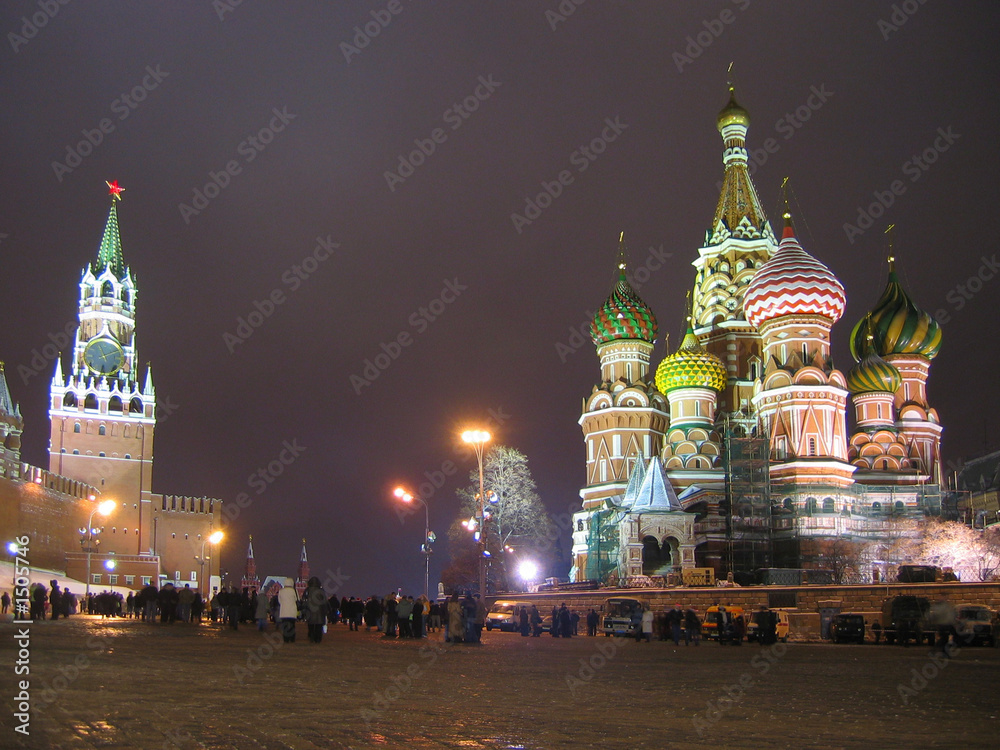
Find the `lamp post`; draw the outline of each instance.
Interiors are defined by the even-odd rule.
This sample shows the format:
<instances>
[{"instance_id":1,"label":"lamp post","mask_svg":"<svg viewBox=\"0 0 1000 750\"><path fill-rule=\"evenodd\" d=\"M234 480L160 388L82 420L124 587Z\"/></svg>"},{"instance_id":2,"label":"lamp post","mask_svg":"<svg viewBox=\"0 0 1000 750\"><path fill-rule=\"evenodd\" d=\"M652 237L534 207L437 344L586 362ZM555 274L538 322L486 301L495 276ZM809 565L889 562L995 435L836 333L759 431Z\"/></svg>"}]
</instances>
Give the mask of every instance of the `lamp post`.
<instances>
[{"instance_id":1,"label":"lamp post","mask_svg":"<svg viewBox=\"0 0 1000 750\"><path fill-rule=\"evenodd\" d=\"M436 540L429 528L429 508L426 502L423 498L414 496L402 487L397 487L393 493L397 498L406 503L411 503L415 500L419 501L423 506L425 510L425 523L424 540L421 546L425 559L424 596L429 602L429 560L431 553L431 543Z\"/></svg>"},{"instance_id":2,"label":"lamp post","mask_svg":"<svg viewBox=\"0 0 1000 750\"><path fill-rule=\"evenodd\" d=\"M194 558L199 562L200 568L199 574L200 578L199 589L204 589L203 597L208 597L208 592L204 573L205 565L207 560L205 556L205 549L206 543L217 545L224 537L224 533L220 530L212 533L207 538L202 540L201 555ZM210 574L210 565L209 567L209 576Z\"/></svg>"},{"instance_id":3,"label":"lamp post","mask_svg":"<svg viewBox=\"0 0 1000 750\"><path fill-rule=\"evenodd\" d=\"M481 552L479 559L480 596L484 602L487 594L486 587L486 563L487 543L487 532L485 520L485 504L484 481L483 454L484 445L491 439L490 433L479 430L469 430L462 434L463 441L473 446L478 460L479 476L479 495L480 543Z\"/></svg>"},{"instance_id":4,"label":"lamp post","mask_svg":"<svg viewBox=\"0 0 1000 750\"><path fill-rule=\"evenodd\" d=\"M115 501L109 499L99 503L90 514L86 530L81 530L82 533L86 533L88 541L87 552L87 571L86 590L85 595L87 603L89 604L91 577L91 568L93 544L93 538L96 533L100 533L100 530L95 530L93 526L93 520L96 513L106 517L112 512L116 505Z\"/></svg>"}]
</instances>

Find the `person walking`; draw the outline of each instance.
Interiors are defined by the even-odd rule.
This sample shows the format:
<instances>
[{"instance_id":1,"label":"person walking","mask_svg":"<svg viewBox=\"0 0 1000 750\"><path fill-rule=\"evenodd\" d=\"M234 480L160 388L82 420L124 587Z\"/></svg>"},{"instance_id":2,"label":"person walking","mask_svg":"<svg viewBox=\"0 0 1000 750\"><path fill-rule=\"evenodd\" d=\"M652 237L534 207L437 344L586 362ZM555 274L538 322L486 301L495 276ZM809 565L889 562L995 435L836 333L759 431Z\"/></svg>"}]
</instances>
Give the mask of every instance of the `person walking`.
<instances>
[{"instance_id":1,"label":"person walking","mask_svg":"<svg viewBox=\"0 0 1000 750\"><path fill-rule=\"evenodd\" d=\"M329 602L318 577L314 576L308 580L308 584L302 598L302 614L307 626L309 642L317 643L321 642L329 611Z\"/></svg>"},{"instance_id":2,"label":"person walking","mask_svg":"<svg viewBox=\"0 0 1000 750\"><path fill-rule=\"evenodd\" d=\"M10 607L12 601L10 596L8 592L4 591L0 600L0 608L2 608L2 614L6 614Z\"/></svg>"},{"instance_id":3,"label":"person walking","mask_svg":"<svg viewBox=\"0 0 1000 750\"><path fill-rule=\"evenodd\" d=\"M519 629L522 637L527 637L530 633L529 612L528 607L521 605L519 613Z\"/></svg>"},{"instance_id":4,"label":"person walking","mask_svg":"<svg viewBox=\"0 0 1000 750\"><path fill-rule=\"evenodd\" d=\"M693 641L695 646L699 646L701 634L701 623L694 608L688 608L685 613L685 642L687 646Z\"/></svg>"},{"instance_id":5,"label":"person walking","mask_svg":"<svg viewBox=\"0 0 1000 750\"><path fill-rule=\"evenodd\" d=\"M599 621L599 617L595 609L591 608L587 615L587 632L588 636L596 637Z\"/></svg>"},{"instance_id":6,"label":"person walking","mask_svg":"<svg viewBox=\"0 0 1000 750\"><path fill-rule=\"evenodd\" d=\"M653 632L654 614L651 608L647 606L642 613L640 629L639 640L645 639L647 643L652 641Z\"/></svg>"},{"instance_id":7,"label":"person walking","mask_svg":"<svg viewBox=\"0 0 1000 750\"><path fill-rule=\"evenodd\" d=\"M51 590L49 594L50 612L50 619L57 620L62 610L62 593L57 580L50 580Z\"/></svg>"},{"instance_id":8,"label":"person walking","mask_svg":"<svg viewBox=\"0 0 1000 750\"><path fill-rule=\"evenodd\" d=\"M291 578L285 578L284 584L277 594L278 604L278 617L284 643L290 643L295 641L295 627L298 614L298 601L294 587L294 583ZM233 624L234 630L237 625Z\"/></svg>"},{"instance_id":9,"label":"person walking","mask_svg":"<svg viewBox=\"0 0 1000 750\"><path fill-rule=\"evenodd\" d=\"M258 595L255 611L255 618L258 630L264 632L266 628L270 606L269 597L265 595Z\"/></svg>"}]
</instances>

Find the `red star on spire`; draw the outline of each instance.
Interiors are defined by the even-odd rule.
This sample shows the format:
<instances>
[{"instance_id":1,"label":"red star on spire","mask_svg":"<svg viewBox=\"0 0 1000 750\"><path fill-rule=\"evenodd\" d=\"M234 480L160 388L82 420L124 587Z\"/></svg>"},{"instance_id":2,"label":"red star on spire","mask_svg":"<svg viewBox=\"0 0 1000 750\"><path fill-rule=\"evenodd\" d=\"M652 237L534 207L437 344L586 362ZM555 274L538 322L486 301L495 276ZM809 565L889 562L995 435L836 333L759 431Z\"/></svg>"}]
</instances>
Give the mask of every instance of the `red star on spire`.
<instances>
[{"instance_id":1,"label":"red star on spire","mask_svg":"<svg viewBox=\"0 0 1000 750\"><path fill-rule=\"evenodd\" d=\"M124 192L125 188L119 186L117 180L111 182L105 181L109 188L109 193L113 198L113 200L121 200L120 194Z\"/></svg>"}]
</instances>

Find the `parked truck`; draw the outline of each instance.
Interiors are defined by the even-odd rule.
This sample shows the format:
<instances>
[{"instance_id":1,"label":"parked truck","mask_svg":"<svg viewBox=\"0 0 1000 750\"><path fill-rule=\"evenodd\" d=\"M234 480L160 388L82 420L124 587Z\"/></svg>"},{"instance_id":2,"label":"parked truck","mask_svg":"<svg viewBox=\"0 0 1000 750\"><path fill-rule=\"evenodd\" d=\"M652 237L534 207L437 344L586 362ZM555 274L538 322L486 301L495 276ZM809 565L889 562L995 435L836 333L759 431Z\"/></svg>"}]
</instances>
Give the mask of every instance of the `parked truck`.
<instances>
[{"instance_id":1,"label":"parked truck","mask_svg":"<svg viewBox=\"0 0 1000 750\"><path fill-rule=\"evenodd\" d=\"M934 644L936 631L929 619L930 603L927 598L908 595L901 595L885 599L882 606L881 626L883 634L887 643L892 644L897 642L905 644L912 640L918 645L925 641L930 645Z\"/></svg>"}]
</instances>

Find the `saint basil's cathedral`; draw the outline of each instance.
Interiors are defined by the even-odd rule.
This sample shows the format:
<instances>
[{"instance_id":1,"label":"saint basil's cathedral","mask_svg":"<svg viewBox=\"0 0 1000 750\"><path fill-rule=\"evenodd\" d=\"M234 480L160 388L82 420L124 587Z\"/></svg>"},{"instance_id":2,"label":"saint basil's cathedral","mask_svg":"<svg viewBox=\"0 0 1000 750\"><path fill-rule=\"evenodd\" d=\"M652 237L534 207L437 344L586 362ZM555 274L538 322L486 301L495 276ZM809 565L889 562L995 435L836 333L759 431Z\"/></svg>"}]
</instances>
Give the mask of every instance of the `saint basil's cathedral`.
<instances>
[{"instance_id":1,"label":"saint basil's cathedral","mask_svg":"<svg viewBox=\"0 0 1000 750\"><path fill-rule=\"evenodd\" d=\"M730 100L716 121L724 144L724 179L710 229L696 259L687 330L679 348L650 369L659 323L628 281L624 240L619 251L617 284L592 321L591 332L600 362L601 379L584 401L581 419L586 448L586 485L581 491L582 509L574 515L572 580L622 581L632 577L668 576L690 568L713 568L716 576L745 575L761 568L823 568L836 540L883 543L895 519L940 515L940 421L925 392L931 362L940 349L941 333L935 319L915 305L900 284L889 257L888 283L881 297L851 332L850 349L856 363L846 375L833 365L830 334L846 308L845 288L825 264L803 249L787 211L779 240L765 215L751 179L745 142L750 119L730 88Z\"/></svg>"}]
</instances>

